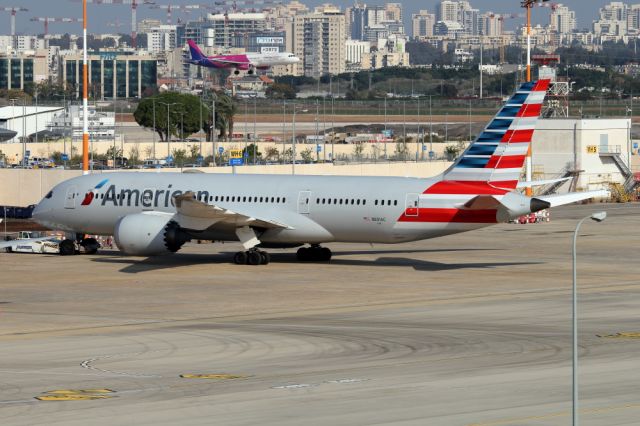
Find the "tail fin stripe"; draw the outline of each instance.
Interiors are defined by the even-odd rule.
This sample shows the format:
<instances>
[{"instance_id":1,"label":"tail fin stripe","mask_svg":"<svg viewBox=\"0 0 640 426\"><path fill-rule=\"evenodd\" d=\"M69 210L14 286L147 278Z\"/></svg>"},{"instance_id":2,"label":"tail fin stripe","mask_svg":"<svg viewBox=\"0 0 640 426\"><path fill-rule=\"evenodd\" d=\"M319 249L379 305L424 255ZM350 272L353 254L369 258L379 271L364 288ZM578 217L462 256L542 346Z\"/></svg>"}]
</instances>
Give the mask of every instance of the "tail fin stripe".
<instances>
[{"instance_id":1,"label":"tail fin stripe","mask_svg":"<svg viewBox=\"0 0 640 426\"><path fill-rule=\"evenodd\" d=\"M525 104L523 108L518 112L517 117L534 117L537 119L540 115L542 108L542 104Z\"/></svg>"},{"instance_id":2,"label":"tail fin stripe","mask_svg":"<svg viewBox=\"0 0 640 426\"><path fill-rule=\"evenodd\" d=\"M527 129L525 130L508 130L504 136L501 142L512 143L530 143L533 135L534 131L533 129Z\"/></svg>"}]
</instances>

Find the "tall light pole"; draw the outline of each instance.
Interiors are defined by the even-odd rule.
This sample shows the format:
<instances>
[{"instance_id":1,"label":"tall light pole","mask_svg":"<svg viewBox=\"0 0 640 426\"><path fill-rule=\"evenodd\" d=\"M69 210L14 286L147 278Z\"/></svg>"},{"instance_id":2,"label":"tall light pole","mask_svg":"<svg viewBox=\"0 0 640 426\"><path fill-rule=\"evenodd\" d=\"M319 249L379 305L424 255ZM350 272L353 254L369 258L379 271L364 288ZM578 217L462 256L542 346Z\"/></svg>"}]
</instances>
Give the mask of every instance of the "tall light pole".
<instances>
[{"instance_id":1,"label":"tall light pole","mask_svg":"<svg viewBox=\"0 0 640 426\"><path fill-rule=\"evenodd\" d=\"M521 6L526 9L526 17L527 21L526 26L527 52L527 60L526 67L527 72L526 79L527 83L531 81L531 10L536 3L541 3L549 1L547 0L521 0ZM526 177L526 181L529 182L532 180L532 145L530 142L526 156L526 165L525 169ZM529 198L533 194L531 186L527 186L525 189L525 193Z\"/></svg>"},{"instance_id":2,"label":"tall light pole","mask_svg":"<svg viewBox=\"0 0 640 426\"><path fill-rule=\"evenodd\" d=\"M22 141L23 141L22 146L23 162L22 160L23 166L25 169L27 165L26 156L26 146L27 140L26 133L27 135L26 120L26 98L23 97L22 114L22 134L23 132Z\"/></svg>"},{"instance_id":3,"label":"tall light pole","mask_svg":"<svg viewBox=\"0 0 640 426\"><path fill-rule=\"evenodd\" d=\"M579 221L575 229L573 237L572 255L573 261L573 275L572 298L572 338L573 342L572 349L572 426L578 426L578 381L577 377L578 361L577 318L577 269L576 248L577 238L580 227L585 220L591 219L597 222L601 222L605 220L607 215L606 211L591 214L590 216L585 217Z\"/></svg>"},{"instance_id":4,"label":"tall light pole","mask_svg":"<svg viewBox=\"0 0 640 426\"><path fill-rule=\"evenodd\" d=\"M87 0L83 0L83 144L82 146L83 150L82 154L83 162L83 174L88 174L89 172L88 168L89 164L88 154L89 148L88 119L88 68L87 45Z\"/></svg>"},{"instance_id":5,"label":"tall light pole","mask_svg":"<svg viewBox=\"0 0 640 426\"><path fill-rule=\"evenodd\" d=\"M254 142L253 159L254 166L257 162L258 141L256 123L257 119L257 95L253 97L254 102L253 133Z\"/></svg>"},{"instance_id":6,"label":"tall light pole","mask_svg":"<svg viewBox=\"0 0 640 426\"><path fill-rule=\"evenodd\" d=\"M167 130L166 134L167 142L167 156L170 156L171 153L170 148L170 139L171 135L170 126L170 106L172 105L176 105L179 103L172 103L158 102L159 104L166 105L167 107Z\"/></svg>"},{"instance_id":7,"label":"tall light pole","mask_svg":"<svg viewBox=\"0 0 640 426\"><path fill-rule=\"evenodd\" d=\"M282 162L284 165L285 161L284 156L286 149L286 129L285 125L286 115L286 101L287 100L283 99L283 111L282 132Z\"/></svg>"},{"instance_id":8,"label":"tall light pole","mask_svg":"<svg viewBox=\"0 0 640 426\"><path fill-rule=\"evenodd\" d=\"M152 98L153 112L153 164L155 167L155 162L157 158L156 155L156 112L155 101L155 97ZM115 168L115 164L114 162L114 166Z\"/></svg>"},{"instance_id":9,"label":"tall light pole","mask_svg":"<svg viewBox=\"0 0 640 426\"><path fill-rule=\"evenodd\" d=\"M292 174L295 174L295 163L297 154L296 151L296 113L298 109L297 108L294 103L293 111L292 126L292 133L293 131L292 138ZM307 110L305 109L301 109L300 112L307 112Z\"/></svg>"},{"instance_id":10,"label":"tall light pole","mask_svg":"<svg viewBox=\"0 0 640 426\"><path fill-rule=\"evenodd\" d=\"M213 152L212 157L213 163L213 167L216 167L216 144L217 140L216 121L216 104L215 106L216 98L216 93L212 90L212 129L211 127L212 135Z\"/></svg>"}]
</instances>

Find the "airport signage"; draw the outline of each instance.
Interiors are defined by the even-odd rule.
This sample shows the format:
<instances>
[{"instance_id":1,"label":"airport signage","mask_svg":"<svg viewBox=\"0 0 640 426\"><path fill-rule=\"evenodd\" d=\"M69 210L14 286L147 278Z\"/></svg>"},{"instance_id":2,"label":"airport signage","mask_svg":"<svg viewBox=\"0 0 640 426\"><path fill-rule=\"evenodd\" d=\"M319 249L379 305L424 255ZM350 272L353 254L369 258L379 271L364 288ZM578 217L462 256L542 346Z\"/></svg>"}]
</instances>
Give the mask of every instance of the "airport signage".
<instances>
[{"instance_id":1,"label":"airport signage","mask_svg":"<svg viewBox=\"0 0 640 426\"><path fill-rule=\"evenodd\" d=\"M219 147L218 150L219 154L223 154L224 150L224 149L223 147Z\"/></svg>"},{"instance_id":2,"label":"airport signage","mask_svg":"<svg viewBox=\"0 0 640 426\"><path fill-rule=\"evenodd\" d=\"M229 157L233 159L234 158L242 158L243 156L243 150L239 149L230 149L229 152L230 152Z\"/></svg>"},{"instance_id":3,"label":"airport signage","mask_svg":"<svg viewBox=\"0 0 640 426\"><path fill-rule=\"evenodd\" d=\"M259 44L284 44L284 38L282 37L257 37L256 39L256 43Z\"/></svg>"},{"instance_id":4,"label":"airport signage","mask_svg":"<svg viewBox=\"0 0 640 426\"><path fill-rule=\"evenodd\" d=\"M316 147L316 150L318 153L322 151L322 147L319 143Z\"/></svg>"},{"instance_id":5,"label":"airport signage","mask_svg":"<svg viewBox=\"0 0 640 426\"><path fill-rule=\"evenodd\" d=\"M240 166L244 164L244 159L242 158L230 158L229 161L229 165L232 166Z\"/></svg>"},{"instance_id":6,"label":"airport signage","mask_svg":"<svg viewBox=\"0 0 640 426\"><path fill-rule=\"evenodd\" d=\"M596 154L598 151L598 147L595 145L588 145L587 148L587 153L592 154Z\"/></svg>"},{"instance_id":7,"label":"airport signage","mask_svg":"<svg viewBox=\"0 0 640 426\"><path fill-rule=\"evenodd\" d=\"M69 160L69 156L66 154L62 154L61 156L61 160L64 162L68 161Z\"/></svg>"}]
</instances>

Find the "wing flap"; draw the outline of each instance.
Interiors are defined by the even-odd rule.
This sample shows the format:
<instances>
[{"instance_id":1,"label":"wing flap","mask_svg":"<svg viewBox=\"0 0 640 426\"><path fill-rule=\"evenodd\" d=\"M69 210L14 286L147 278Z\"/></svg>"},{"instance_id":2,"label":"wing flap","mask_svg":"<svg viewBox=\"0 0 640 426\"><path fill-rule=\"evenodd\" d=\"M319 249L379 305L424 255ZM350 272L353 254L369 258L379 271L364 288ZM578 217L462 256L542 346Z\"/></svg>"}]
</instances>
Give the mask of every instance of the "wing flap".
<instances>
[{"instance_id":1,"label":"wing flap","mask_svg":"<svg viewBox=\"0 0 640 426\"><path fill-rule=\"evenodd\" d=\"M208 204L198 200L193 192L188 192L173 198L177 211L177 220L180 225L185 228L197 230L203 230L215 225L223 223L237 227L251 226L265 228L270 228L293 229L293 228L274 219L268 218L260 218L250 214L238 212L218 206Z\"/></svg>"}]
</instances>

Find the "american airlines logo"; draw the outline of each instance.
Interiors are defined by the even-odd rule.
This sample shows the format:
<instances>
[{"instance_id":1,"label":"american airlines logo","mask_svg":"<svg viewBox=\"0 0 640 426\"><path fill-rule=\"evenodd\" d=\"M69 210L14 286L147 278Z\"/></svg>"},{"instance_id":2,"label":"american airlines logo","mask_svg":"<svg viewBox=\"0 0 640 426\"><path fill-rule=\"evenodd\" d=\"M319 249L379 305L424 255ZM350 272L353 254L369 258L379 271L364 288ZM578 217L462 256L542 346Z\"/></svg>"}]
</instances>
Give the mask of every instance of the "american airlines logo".
<instances>
[{"instance_id":1,"label":"american airlines logo","mask_svg":"<svg viewBox=\"0 0 640 426\"><path fill-rule=\"evenodd\" d=\"M209 191L178 190L174 190L170 183L166 189L119 189L112 183L106 190L100 199L100 206L129 207L144 207L148 208L159 207L167 207L174 205L173 198L188 192L193 192L198 200L208 200L209 196ZM82 203L83 207L89 205L97 196L94 190L101 188L108 180L104 180L95 188L87 193Z\"/></svg>"},{"instance_id":2,"label":"american airlines logo","mask_svg":"<svg viewBox=\"0 0 640 426\"><path fill-rule=\"evenodd\" d=\"M87 192L81 204L83 206L90 205L92 202L95 196L95 194L94 190L102 188L108 181L108 179L104 179L97 184L93 190Z\"/></svg>"}]
</instances>

